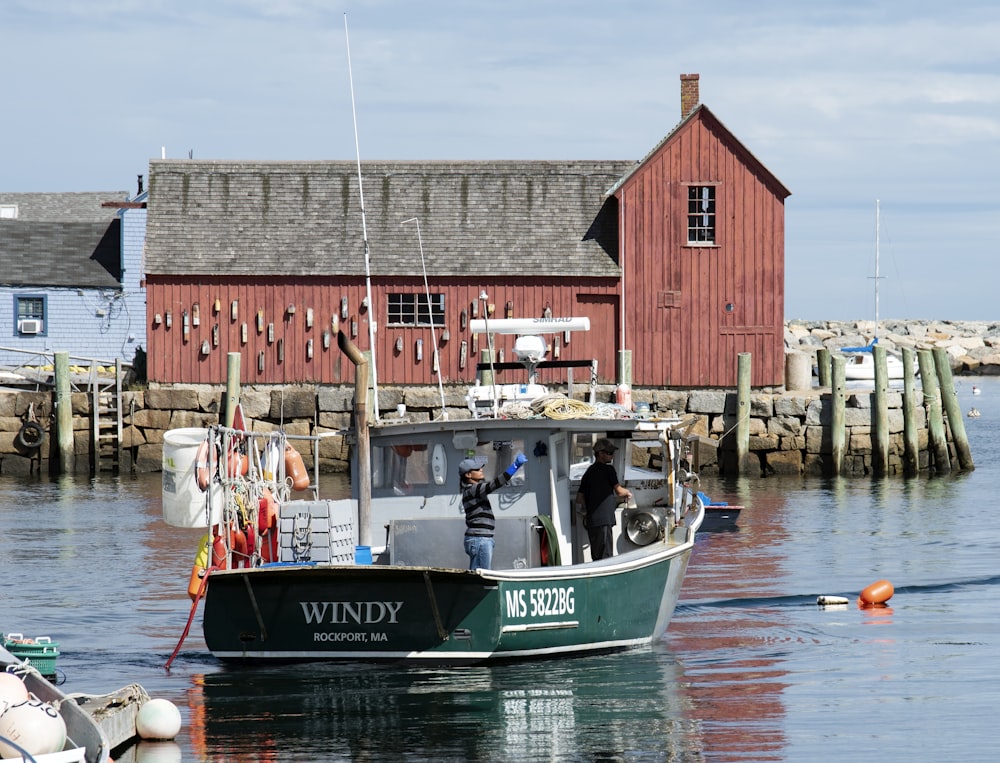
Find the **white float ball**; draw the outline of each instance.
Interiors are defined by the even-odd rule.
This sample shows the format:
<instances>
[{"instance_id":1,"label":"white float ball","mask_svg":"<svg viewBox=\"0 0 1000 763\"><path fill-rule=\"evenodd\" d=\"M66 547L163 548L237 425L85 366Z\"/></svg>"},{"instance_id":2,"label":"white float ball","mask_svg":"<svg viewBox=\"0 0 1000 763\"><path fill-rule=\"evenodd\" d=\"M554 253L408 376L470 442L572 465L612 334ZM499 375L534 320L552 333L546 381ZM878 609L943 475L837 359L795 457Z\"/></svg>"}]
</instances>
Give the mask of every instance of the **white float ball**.
<instances>
[{"instance_id":1,"label":"white float ball","mask_svg":"<svg viewBox=\"0 0 1000 763\"><path fill-rule=\"evenodd\" d=\"M142 739L173 740L181 729L181 714L175 705L166 699L151 699L144 704L139 711L136 718L136 731Z\"/></svg>"},{"instance_id":2,"label":"white float ball","mask_svg":"<svg viewBox=\"0 0 1000 763\"><path fill-rule=\"evenodd\" d=\"M0 712L2 712L6 704L16 704L25 701L29 699L28 691L22 680L17 676L11 673L3 672L0 675Z\"/></svg>"},{"instance_id":3,"label":"white float ball","mask_svg":"<svg viewBox=\"0 0 1000 763\"><path fill-rule=\"evenodd\" d=\"M14 742L32 756L52 753L62 751L66 741L66 727L65 722L55 707L39 700L29 700L8 706L0 716L0 735ZM22 751L0 741L0 757L21 757Z\"/></svg>"}]
</instances>

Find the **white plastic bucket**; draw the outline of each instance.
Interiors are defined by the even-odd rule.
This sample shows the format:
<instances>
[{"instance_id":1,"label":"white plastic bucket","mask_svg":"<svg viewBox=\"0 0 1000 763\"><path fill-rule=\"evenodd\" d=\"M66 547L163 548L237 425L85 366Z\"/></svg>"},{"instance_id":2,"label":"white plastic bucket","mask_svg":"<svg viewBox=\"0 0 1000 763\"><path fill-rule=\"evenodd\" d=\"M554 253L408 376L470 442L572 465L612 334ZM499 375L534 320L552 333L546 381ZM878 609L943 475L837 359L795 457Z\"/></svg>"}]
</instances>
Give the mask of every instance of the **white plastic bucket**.
<instances>
[{"instance_id":1,"label":"white plastic bucket","mask_svg":"<svg viewBox=\"0 0 1000 763\"><path fill-rule=\"evenodd\" d=\"M221 492L217 487L206 494L198 488L195 473L195 459L198 449L207 436L207 430L202 428L184 428L166 431L164 435L162 462L162 511L164 522L174 527L191 528L206 528L206 499L212 498L212 517L208 524L217 524L221 516Z\"/></svg>"}]
</instances>

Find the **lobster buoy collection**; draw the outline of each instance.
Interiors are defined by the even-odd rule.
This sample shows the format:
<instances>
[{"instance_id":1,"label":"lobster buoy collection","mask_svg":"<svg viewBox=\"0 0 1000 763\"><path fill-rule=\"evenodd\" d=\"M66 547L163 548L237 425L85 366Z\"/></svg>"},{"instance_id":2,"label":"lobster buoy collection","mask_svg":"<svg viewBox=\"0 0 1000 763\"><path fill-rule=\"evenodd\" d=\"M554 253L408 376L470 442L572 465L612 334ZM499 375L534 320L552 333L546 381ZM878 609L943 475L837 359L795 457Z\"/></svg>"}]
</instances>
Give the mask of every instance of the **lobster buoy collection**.
<instances>
[{"instance_id":1,"label":"lobster buoy collection","mask_svg":"<svg viewBox=\"0 0 1000 763\"><path fill-rule=\"evenodd\" d=\"M860 594L858 601L858 605L864 607L880 606L885 604L894 594L894 588L891 582L887 580L879 580L866 587Z\"/></svg>"},{"instance_id":2,"label":"lobster buoy collection","mask_svg":"<svg viewBox=\"0 0 1000 763\"><path fill-rule=\"evenodd\" d=\"M293 490L298 491L302 491L308 488L310 483L309 475L305 468L303 460L301 456L297 450L289 444L286 444L285 453L285 468L286 476L291 478L291 485Z\"/></svg>"}]
</instances>

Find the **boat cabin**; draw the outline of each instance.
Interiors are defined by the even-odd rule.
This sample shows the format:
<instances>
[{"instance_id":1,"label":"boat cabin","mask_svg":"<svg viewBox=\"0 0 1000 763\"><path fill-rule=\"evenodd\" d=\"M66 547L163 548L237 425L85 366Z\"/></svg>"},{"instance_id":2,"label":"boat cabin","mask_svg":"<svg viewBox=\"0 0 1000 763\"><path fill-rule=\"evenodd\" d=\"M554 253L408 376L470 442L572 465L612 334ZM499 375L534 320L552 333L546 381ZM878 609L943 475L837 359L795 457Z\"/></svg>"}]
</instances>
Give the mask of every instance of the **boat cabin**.
<instances>
[{"instance_id":1,"label":"boat cabin","mask_svg":"<svg viewBox=\"0 0 1000 763\"><path fill-rule=\"evenodd\" d=\"M548 419L484 419L459 422L431 422L392 424L371 428L371 535L375 562L396 565L418 564L462 569L469 565L462 545L466 527L457 465L465 458L480 458L487 481L504 472L520 452L529 459L508 484L489 495L496 519L494 570L590 562L587 531L573 503L584 473L593 459L592 445L599 437L609 437L619 444L614 463L620 482L633 492L633 506L620 506L613 536L617 555L654 541L658 534L649 532L652 518L659 528L675 502L672 450L682 446L681 440L671 438L667 422L635 420L579 419L559 421Z\"/></svg>"}]
</instances>

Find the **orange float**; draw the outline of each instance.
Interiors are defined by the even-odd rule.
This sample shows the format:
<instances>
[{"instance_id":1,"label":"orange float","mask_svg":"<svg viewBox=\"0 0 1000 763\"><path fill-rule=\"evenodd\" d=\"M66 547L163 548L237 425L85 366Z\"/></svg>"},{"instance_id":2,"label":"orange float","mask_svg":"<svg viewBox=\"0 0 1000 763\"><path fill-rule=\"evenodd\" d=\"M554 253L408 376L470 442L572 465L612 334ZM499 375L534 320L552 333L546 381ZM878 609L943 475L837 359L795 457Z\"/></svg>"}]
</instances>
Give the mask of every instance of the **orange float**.
<instances>
[{"instance_id":1,"label":"orange float","mask_svg":"<svg viewBox=\"0 0 1000 763\"><path fill-rule=\"evenodd\" d=\"M894 594L894 588L891 582L887 580L880 580L871 584L861 591L858 602L862 606L872 606L881 605L888 601Z\"/></svg>"},{"instance_id":2,"label":"orange float","mask_svg":"<svg viewBox=\"0 0 1000 763\"><path fill-rule=\"evenodd\" d=\"M206 492L211 482L211 456L208 437L199 446L195 458L195 470L197 485L202 492Z\"/></svg>"},{"instance_id":3,"label":"orange float","mask_svg":"<svg viewBox=\"0 0 1000 763\"><path fill-rule=\"evenodd\" d=\"M261 496L258 502L258 533L262 535L271 527L276 525L277 517L277 513L274 500L273 495L268 488L263 488Z\"/></svg>"},{"instance_id":4,"label":"orange float","mask_svg":"<svg viewBox=\"0 0 1000 763\"><path fill-rule=\"evenodd\" d=\"M307 489L310 483L309 475L305 468L303 460L301 456L297 450L289 444L286 444L285 453L285 470L286 476L292 478L292 490L301 491Z\"/></svg>"},{"instance_id":5,"label":"orange float","mask_svg":"<svg viewBox=\"0 0 1000 763\"><path fill-rule=\"evenodd\" d=\"M227 550L224 542L222 538L218 533L218 527L215 527L216 532L212 546L212 566L221 569L227 569Z\"/></svg>"}]
</instances>

